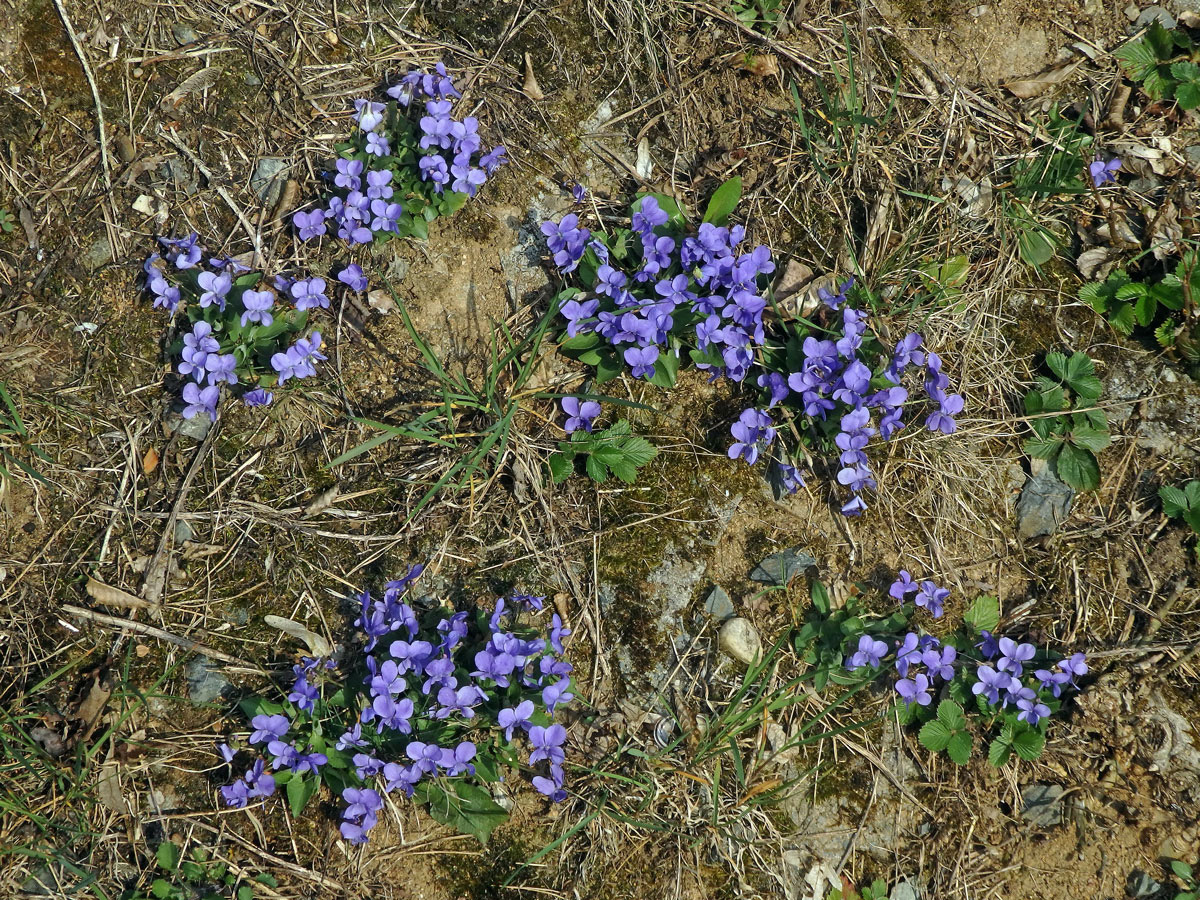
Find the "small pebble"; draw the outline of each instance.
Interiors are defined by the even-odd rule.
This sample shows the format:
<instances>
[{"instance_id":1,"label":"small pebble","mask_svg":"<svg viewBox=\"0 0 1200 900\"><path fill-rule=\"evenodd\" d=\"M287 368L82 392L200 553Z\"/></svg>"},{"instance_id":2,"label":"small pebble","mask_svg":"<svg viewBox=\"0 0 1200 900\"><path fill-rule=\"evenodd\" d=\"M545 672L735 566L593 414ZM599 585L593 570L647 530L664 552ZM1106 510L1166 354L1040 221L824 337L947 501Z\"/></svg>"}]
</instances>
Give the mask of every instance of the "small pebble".
<instances>
[{"instance_id":1,"label":"small pebble","mask_svg":"<svg viewBox=\"0 0 1200 900\"><path fill-rule=\"evenodd\" d=\"M171 26L172 35L180 46L190 44L199 41L200 37L196 31L190 24L183 22L176 22Z\"/></svg>"},{"instance_id":2,"label":"small pebble","mask_svg":"<svg viewBox=\"0 0 1200 900\"><path fill-rule=\"evenodd\" d=\"M720 621L726 620L734 616L734 608L731 600L726 591L719 586L714 586L705 599L705 612Z\"/></svg>"},{"instance_id":3,"label":"small pebble","mask_svg":"<svg viewBox=\"0 0 1200 900\"><path fill-rule=\"evenodd\" d=\"M719 633L718 642L720 649L733 658L749 666L761 659L762 651L761 639L755 627L746 619L738 617L726 620Z\"/></svg>"}]
</instances>

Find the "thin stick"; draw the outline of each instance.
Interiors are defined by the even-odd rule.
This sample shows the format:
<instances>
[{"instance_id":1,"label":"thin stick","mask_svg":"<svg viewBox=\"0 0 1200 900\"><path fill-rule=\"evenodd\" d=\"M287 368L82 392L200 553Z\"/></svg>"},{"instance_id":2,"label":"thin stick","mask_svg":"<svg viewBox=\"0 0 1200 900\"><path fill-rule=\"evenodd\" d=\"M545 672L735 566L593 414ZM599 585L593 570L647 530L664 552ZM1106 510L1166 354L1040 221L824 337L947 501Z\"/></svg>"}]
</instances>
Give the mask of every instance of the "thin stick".
<instances>
[{"instance_id":1,"label":"thin stick","mask_svg":"<svg viewBox=\"0 0 1200 900\"><path fill-rule=\"evenodd\" d=\"M217 660L265 675L269 674L252 663L229 655L188 638L182 637L151 625L134 621L130 619L105 614L69 604L65 604L60 608L68 615L111 627L122 631L165 640L189 651L193 651Z\"/></svg>"},{"instance_id":2,"label":"thin stick","mask_svg":"<svg viewBox=\"0 0 1200 900\"><path fill-rule=\"evenodd\" d=\"M55 6L64 25L89 85L93 97L98 126L100 150L105 186L110 195L112 190L111 171L111 162L108 150L105 119L96 80L84 50L61 0L54 0Z\"/></svg>"}]
</instances>

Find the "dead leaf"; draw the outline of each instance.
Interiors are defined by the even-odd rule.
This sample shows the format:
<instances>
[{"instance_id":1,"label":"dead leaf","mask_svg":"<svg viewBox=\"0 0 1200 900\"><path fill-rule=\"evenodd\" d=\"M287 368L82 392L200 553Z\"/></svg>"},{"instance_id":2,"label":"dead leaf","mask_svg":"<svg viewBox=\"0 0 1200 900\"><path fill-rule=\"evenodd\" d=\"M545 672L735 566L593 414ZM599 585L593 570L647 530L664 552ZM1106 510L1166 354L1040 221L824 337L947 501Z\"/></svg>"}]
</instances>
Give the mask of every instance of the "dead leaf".
<instances>
[{"instance_id":1,"label":"dead leaf","mask_svg":"<svg viewBox=\"0 0 1200 900\"><path fill-rule=\"evenodd\" d=\"M27 208L23 206L19 208L19 219L26 234L29 249L37 251L40 246L39 238L31 211Z\"/></svg>"},{"instance_id":2,"label":"dead leaf","mask_svg":"<svg viewBox=\"0 0 1200 900\"><path fill-rule=\"evenodd\" d=\"M101 666L87 674L84 684L85 690L73 714L67 718L82 722L82 728L72 739L71 743L75 744L87 740L98 725L112 692L112 684L107 667Z\"/></svg>"},{"instance_id":3,"label":"dead leaf","mask_svg":"<svg viewBox=\"0 0 1200 900\"><path fill-rule=\"evenodd\" d=\"M155 471L159 462L159 455L157 450L152 446L147 449L142 460L142 465L144 474L149 475Z\"/></svg>"},{"instance_id":4,"label":"dead leaf","mask_svg":"<svg viewBox=\"0 0 1200 900\"><path fill-rule=\"evenodd\" d=\"M1010 93L1021 99L1028 99L1039 95L1049 88L1060 83L1070 76L1080 64L1080 60L1066 66L1049 70L1029 78L1008 82L1003 85Z\"/></svg>"},{"instance_id":5,"label":"dead leaf","mask_svg":"<svg viewBox=\"0 0 1200 900\"><path fill-rule=\"evenodd\" d=\"M1151 223L1147 236L1154 257L1160 261L1181 254L1180 242L1184 239L1183 230L1179 220L1179 210L1172 199L1167 199L1159 208Z\"/></svg>"},{"instance_id":6,"label":"dead leaf","mask_svg":"<svg viewBox=\"0 0 1200 900\"><path fill-rule=\"evenodd\" d=\"M278 220L293 210L298 204L301 194L300 184L294 179L288 178L281 192L280 198L271 216L272 221Z\"/></svg>"},{"instance_id":7,"label":"dead leaf","mask_svg":"<svg viewBox=\"0 0 1200 900\"><path fill-rule=\"evenodd\" d=\"M777 58L772 54L764 54L760 55L749 55L739 68L761 78L769 77L778 75L780 71Z\"/></svg>"},{"instance_id":8,"label":"dead leaf","mask_svg":"<svg viewBox=\"0 0 1200 900\"><path fill-rule=\"evenodd\" d=\"M303 512L303 517L308 518L319 514L333 505L340 493L340 486L335 484L321 493L309 503Z\"/></svg>"},{"instance_id":9,"label":"dead leaf","mask_svg":"<svg viewBox=\"0 0 1200 900\"><path fill-rule=\"evenodd\" d=\"M527 52L524 54L525 70L525 75L522 91L530 99L536 101L544 100L545 96L536 79L533 69L531 54Z\"/></svg>"},{"instance_id":10,"label":"dead leaf","mask_svg":"<svg viewBox=\"0 0 1200 900\"><path fill-rule=\"evenodd\" d=\"M86 586L87 594L103 605L124 608L146 608L150 606L149 602L142 598L118 588L100 582L89 576Z\"/></svg>"},{"instance_id":11,"label":"dead leaf","mask_svg":"<svg viewBox=\"0 0 1200 900\"><path fill-rule=\"evenodd\" d=\"M208 66L194 73L182 82L164 98L163 105L179 106L186 97L192 94L200 93L214 86L223 70L217 66Z\"/></svg>"},{"instance_id":12,"label":"dead leaf","mask_svg":"<svg viewBox=\"0 0 1200 900\"><path fill-rule=\"evenodd\" d=\"M332 648L326 639L293 620L273 615L266 615L264 619L265 624L304 642L308 647L312 655L316 657L328 657L332 652Z\"/></svg>"},{"instance_id":13,"label":"dead leaf","mask_svg":"<svg viewBox=\"0 0 1200 900\"><path fill-rule=\"evenodd\" d=\"M135 646L135 653L138 658L145 658L150 652L150 646L140 643Z\"/></svg>"},{"instance_id":14,"label":"dead leaf","mask_svg":"<svg viewBox=\"0 0 1200 900\"><path fill-rule=\"evenodd\" d=\"M972 218L981 218L991 207L993 200L992 182L985 174L977 183L963 174L952 179L948 177L943 178L941 184L942 190L948 192L952 190L956 193L962 202L958 210L961 215Z\"/></svg>"},{"instance_id":15,"label":"dead leaf","mask_svg":"<svg viewBox=\"0 0 1200 900\"><path fill-rule=\"evenodd\" d=\"M368 292L367 301L370 308L378 312L382 315L389 315L397 309L394 299L389 291L381 289L375 289Z\"/></svg>"},{"instance_id":16,"label":"dead leaf","mask_svg":"<svg viewBox=\"0 0 1200 900\"><path fill-rule=\"evenodd\" d=\"M119 769L116 762L109 760L102 765L98 774L96 787L97 797L104 806L115 812L122 814L127 812L124 797L119 778Z\"/></svg>"}]
</instances>

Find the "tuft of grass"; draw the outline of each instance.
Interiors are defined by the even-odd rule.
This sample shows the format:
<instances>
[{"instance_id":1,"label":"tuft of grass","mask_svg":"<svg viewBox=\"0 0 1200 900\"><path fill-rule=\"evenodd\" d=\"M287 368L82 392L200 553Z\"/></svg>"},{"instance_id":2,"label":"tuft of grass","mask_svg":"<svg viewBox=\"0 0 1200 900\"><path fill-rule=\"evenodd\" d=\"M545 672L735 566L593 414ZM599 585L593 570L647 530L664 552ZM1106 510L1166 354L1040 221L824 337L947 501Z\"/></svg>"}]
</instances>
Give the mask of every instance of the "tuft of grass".
<instances>
[{"instance_id":1,"label":"tuft of grass","mask_svg":"<svg viewBox=\"0 0 1200 900\"><path fill-rule=\"evenodd\" d=\"M15 477L8 466L13 466L41 483L48 483L46 478L16 454L26 450L45 462L51 462L50 458L34 443L13 399L4 382L0 382L0 483Z\"/></svg>"}]
</instances>

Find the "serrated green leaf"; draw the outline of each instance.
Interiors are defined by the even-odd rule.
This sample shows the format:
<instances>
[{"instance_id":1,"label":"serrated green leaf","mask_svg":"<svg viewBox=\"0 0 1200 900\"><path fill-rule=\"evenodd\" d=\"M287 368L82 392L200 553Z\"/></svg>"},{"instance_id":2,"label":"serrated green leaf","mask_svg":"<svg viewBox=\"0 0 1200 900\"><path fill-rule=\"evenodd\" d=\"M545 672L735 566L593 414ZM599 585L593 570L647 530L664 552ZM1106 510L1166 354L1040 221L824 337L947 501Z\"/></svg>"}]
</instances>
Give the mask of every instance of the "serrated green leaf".
<instances>
[{"instance_id":1,"label":"serrated green leaf","mask_svg":"<svg viewBox=\"0 0 1200 900\"><path fill-rule=\"evenodd\" d=\"M622 449L625 456L636 466L640 467L651 461L657 454L657 448L644 438L640 437L630 437L622 442Z\"/></svg>"},{"instance_id":2,"label":"serrated green leaf","mask_svg":"<svg viewBox=\"0 0 1200 900\"><path fill-rule=\"evenodd\" d=\"M1068 443L1063 443L1054 462L1057 475L1064 482L1077 490L1093 490L1099 486L1099 470L1097 460L1091 452Z\"/></svg>"},{"instance_id":3,"label":"serrated green leaf","mask_svg":"<svg viewBox=\"0 0 1200 900\"><path fill-rule=\"evenodd\" d=\"M1045 362L1047 366L1060 380L1064 382L1068 381L1069 375L1069 361L1065 354L1055 351L1046 354Z\"/></svg>"},{"instance_id":4,"label":"serrated green leaf","mask_svg":"<svg viewBox=\"0 0 1200 900\"><path fill-rule=\"evenodd\" d=\"M1129 77L1135 81L1143 81L1146 77L1158 64L1158 58L1148 41L1141 39L1127 43L1113 53Z\"/></svg>"},{"instance_id":5,"label":"serrated green leaf","mask_svg":"<svg viewBox=\"0 0 1200 900\"><path fill-rule=\"evenodd\" d=\"M1200 534L1200 506L1194 505L1183 513L1184 520L1195 533Z\"/></svg>"},{"instance_id":6,"label":"serrated green leaf","mask_svg":"<svg viewBox=\"0 0 1200 900\"><path fill-rule=\"evenodd\" d=\"M1173 321L1169 319L1161 323L1155 332L1155 336L1156 340L1161 347L1166 348L1172 347L1175 341L1177 324Z\"/></svg>"},{"instance_id":7,"label":"serrated green leaf","mask_svg":"<svg viewBox=\"0 0 1200 900\"><path fill-rule=\"evenodd\" d=\"M1182 489L1187 500L1187 505L1194 508L1200 508L1200 480L1192 480Z\"/></svg>"},{"instance_id":8,"label":"serrated green leaf","mask_svg":"<svg viewBox=\"0 0 1200 900\"><path fill-rule=\"evenodd\" d=\"M1014 734L1012 745L1018 756L1027 761L1037 759L1042 753L1045 743L1044 735L1032 730L1024 730Z\"/></svg>"},{"instance_id":9,"label":"serrated green leaf","mask_svg":"<svg viewBox=\"0 0 1200 900\"><path fill-rule=\"evenodd\" d=\"M1095 453L1101 451L1109 445L1111 438L1107 431L1084 427L1077 427L1070 432L1070 441L1077 446Z\"/></svg>"},{"instance_id":10,"label":"serrated green leaf","mask_svg":"<svg viewBox=\"0 0 1200 900\"><path fill-rule=\"evenodd\" d=\"M254 891L252 886L248 884L243 884L237 888L237 900L254 900Z\"/></svg>"},{"instance_id":11,"label":"serrated green leaf","mask_svg":"<svg viewBox=\"0 0 1200 900\"><path fill-rule=\"evenodd\" d=\"M1116 299L1132 301L1140 299L1149 294L1149 288L1146 284L1139 282L1132 282L1124 285L1117 290L1115 294Z\"/></svg>"},{"instance_id":12,"label":"serrated green leaf","mask_svg":"<svg viewBox=\"0 0 1200 900\"><path fill-rule=\"evenodd\" d=\"M569 478L574 466L564 453L557 452L551 454L548 459L548 463L553 483L558 484Z\"/></svg>"},{"instance_id":13,"label":"serrated green leaf","mask_svg":"<svg viewBox=\"0 0 1200 900\"><path fill-rule=\"evenodd\" d=\"M172 885L163 879L159 878L153 881L150 889L153 896L162 900L169 897L172 890Z\"/></svg>"},{"instance_id":14,"label":"serrated green leaf","mask_svg":"<svg viewBox=\"0 0 1200 900\"><path fill-rule=\"evenodd\" d=\"M924 724L919 732L919 739L922 745L932 751L937 752L945 749L951 740L952 732L943 722L936 719Z\"/></svg>"},{"instance_id":15,"label":"serrated green leaf","mask_svg":"<svg viewBox=\"0 0 1200 900\"><path fill-rule=\"evenodd\" d=\"M1058 454L1064 445L1064 437L1057 435L1051 435L1047 437L1038 436L1026 439L1022 445L1027 454L1035 458L1050 460Z\"/></svg>"},{"instance_id":16,"label":"serrated green leaf","mask_svg":"<svg viewBox=\"0 0 1200 900\"><path fill-rule=\"evenodd\" d=\"M1007 762L1011 755L1012 747L1011 743L1003 738L1003 736L999 736L993 739L989 746L988 757L989 763L994 767L998 768L1002 766Z\"/></svg>"},{"instance_id":17,"label":"serrated green leaf","mask_svg":"<svg viewBox=\"0 0 1200 900\"><path fill-rule=\"evenodd\" d=\"M980 595L973 602L970 608L964 617L964 621L976 631L993 631L998 627L1000 615L999 602L996 597L989 595Z\"/></svg>"},{"instance_id":18,"label":"serrated green leaf","mask_svg":"<svg viewBox=\"0 0 1200 900\"><path fill-rule=\"evenodd\" d=\"M957 731L965 726L965 718L963 710L957 703L952 700L943 700L939 705L937 711L937 719L947 726L951 731Z\"/></svg>"},{"instance_id":19,"label":"serrated green leaf","mask_svg":"<svg viewBox=\"0 0 1200 900\"><path fill-rule=\"evenodd\" d=\"M1125 335L1130 335L1135 324L1135 316L1133 306L1128 303L1119 303L1113 307L1108 316L1109 321L1115 330Z\"/></svg>"},{"instance_id":20,"label":"serrated green leaf","mask_svg":"<svg viewBox=\"0 0 1200 900\"><path fill-rule=\"evenodd\" d=\"M960 731L953 735L946 748L947 753L953 762L960 766L968 764L973 748L973 739L970 733L966 731Z\"/></svg>"},{"instance_id":21,"label":"serrated green leaf","mask_svg":"<svg viewBox=\"0 0 1200 900\"><path fill-rule=\"evenodd\" d=\"M588 476L594 481L599 484L604 483L607 479L608 474L606 466L593 455L588 455L585 461L585 470Z\"/></svg>"},{"instance_id":22,"label":"serrated green leaf","mask_svg":"<svg viewBox=\"0 0 1200 900\"><path fill-rule=\"evenodd\" d=\"M1190 81L1185 83L1181 83L1176 86L1174 93L1178 106L1185 111L1189 111L1200 107L1200 83Z\"/></svg>"}]
</instances>

